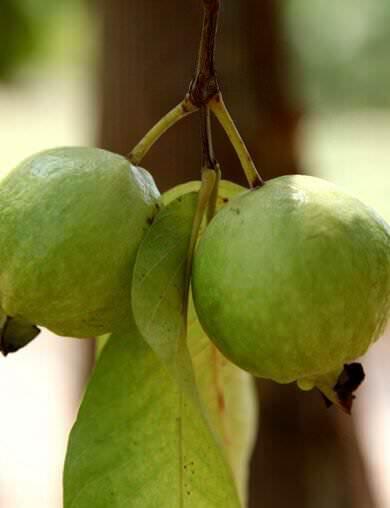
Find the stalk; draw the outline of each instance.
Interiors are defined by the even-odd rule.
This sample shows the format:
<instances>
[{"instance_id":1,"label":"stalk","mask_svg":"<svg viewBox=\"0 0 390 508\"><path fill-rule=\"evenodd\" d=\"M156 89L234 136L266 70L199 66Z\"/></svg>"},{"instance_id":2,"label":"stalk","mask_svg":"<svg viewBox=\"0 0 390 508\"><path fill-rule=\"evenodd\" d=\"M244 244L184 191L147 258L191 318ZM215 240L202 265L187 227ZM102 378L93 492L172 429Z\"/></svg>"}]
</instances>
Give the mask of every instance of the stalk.
<instances>
[{"instance_id":1,"label":"stalk","mask_svg":"<svg viewBox=\"0 0 390 508\"><path fill-rule=\"evenodd\" d=\"M130 162L136 166L140 164L142 160L159 138L169 129L179 121L198 109L186 96L179 104L172 109L155 124L144 136L128 155Z\"/></svg>"},{"instance_id":2,"label":"stalk","mask_svg":"<svg viewBox=\"0 0 390 508\"><path fill-rule=\"evenodd\" d=\"M209 105L210 108L223 128L232 145L235 150L245 174L249 185L252 188L258 187L264 185L264 182L258 172L251 156L233 120L224 102L221 94L219 93L210 100Z\"/></svg>"}]
</instances>

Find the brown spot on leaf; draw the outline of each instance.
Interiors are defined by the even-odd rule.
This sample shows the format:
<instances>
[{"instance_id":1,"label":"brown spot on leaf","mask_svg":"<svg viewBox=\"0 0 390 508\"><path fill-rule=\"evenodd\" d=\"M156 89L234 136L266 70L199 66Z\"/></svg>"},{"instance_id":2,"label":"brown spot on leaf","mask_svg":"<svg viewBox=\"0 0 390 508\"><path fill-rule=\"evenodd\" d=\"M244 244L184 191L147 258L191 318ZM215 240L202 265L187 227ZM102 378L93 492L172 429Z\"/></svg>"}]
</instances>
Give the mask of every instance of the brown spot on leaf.
<instances>
[{"instance_id":1,"label":"brown spot on leaf","mask_svg":"<svg viewBox=\"0 0 390 508\"><path fill-rule=\"evenodd\" d=\"M225 400L223 394L220 392L218 392L218 398L217 396L219 410L220 412L224 412L225 408Z\"/></svg>"}]
</instances>

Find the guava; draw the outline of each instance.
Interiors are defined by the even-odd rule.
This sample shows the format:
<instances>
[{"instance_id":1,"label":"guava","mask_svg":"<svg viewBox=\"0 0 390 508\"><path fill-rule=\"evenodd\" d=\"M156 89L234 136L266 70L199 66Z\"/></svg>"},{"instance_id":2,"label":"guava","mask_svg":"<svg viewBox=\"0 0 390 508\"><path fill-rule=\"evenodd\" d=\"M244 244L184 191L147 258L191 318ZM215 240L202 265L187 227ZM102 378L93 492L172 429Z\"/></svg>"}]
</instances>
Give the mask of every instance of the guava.
<instances>
[{"instance_id":1,"label":"guava","mask_svg":"<svg viewBox=\"0 0 390 508\"><path fill-rule=\"evenodd\" d=\"M321 179L308 176L294 175L280 177L267 182L263 187L245 192L231 200L212 220L199 242L194 259L192 281L193 296L199 320L206 332L225 356L242 368L257 376L285 383L297 381L304 390L318 385L329 398L326 388L342 383L344 388L357 382L340 378L344 365L362 355L382 333L389 317L390 301L390 228L374 211L354 197ZM359 372L360 381L364 375Z\"/></svg>"},{"instance_id":2,"label":"guava","mask_svg":"<svg viewBox=\"0 0 390 508\"><path fill-rule=\"evenodd\" d=\"M141 240L159 208L159 192L150 174L143 169L134 166L124 157L101 149L82 147L65 147L48 150L31 156L11 171L1 176L0 185L0 308L8 316L46 327L58 334L76 337L90 337L111 331L130 311L130 287L135 256Z\"/></svg>"}]
</instances>

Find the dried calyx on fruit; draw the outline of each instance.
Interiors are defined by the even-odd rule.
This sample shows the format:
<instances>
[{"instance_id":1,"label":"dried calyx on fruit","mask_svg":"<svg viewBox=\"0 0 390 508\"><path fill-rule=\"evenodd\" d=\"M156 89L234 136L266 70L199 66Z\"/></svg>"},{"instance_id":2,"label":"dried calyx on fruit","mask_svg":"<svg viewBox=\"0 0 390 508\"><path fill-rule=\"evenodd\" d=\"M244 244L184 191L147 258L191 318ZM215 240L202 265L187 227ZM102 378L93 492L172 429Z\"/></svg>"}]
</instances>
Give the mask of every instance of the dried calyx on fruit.
<instances>
[{"instance_id":1,"label":"dried calyx on fruit","mask_svg":"<svg viewBox=\"0 0 390 508\"><path fill-rule=\"evenodd\" d=\"M258 189L246 192L235 198L214 217L200 241L195 255L192 279L193 296L199 318L206 332L226 357L254 375L285 383L296 381L302 389L309 389L317 385L327 399L349 411L353 393L364 377L362 368L347 365L366 352L368 348L383 332L389 316L390 296L390 228L373 210L328 182L313 177L296 175L276 178Z\"/></svg>"},{"instance_id":2,"label":"dried calyx on fruit","mask_svg":"<svg viewBox=\"0 0 390 508\"><path fill-rule=\"evenodd\" d=\"M159 193L150 174L143 169L132 165L126 158L101 149L81 147L66 147L47 150L28 158L13 170L3 175L0 182L0 306L4 314L13 318L12 327L29 326L32 335L31 323L42 325L61 335L88 337L110 332L129 310L131 274L139 244L159 208ZM5 353L16 349L20 341L16 333L14 344L8 321L7 327L2 327L2 348Z\"/></svg>"},{"instance_id":3,"label":"dried calyx on fruit","mask_svg":"<svg viewBox=\"0 0 390 508\"><path fill-rule=\"evenodd\" d=\"M12 318L4 314L0 308L0 352L2 352L4 356L17 351L32 341L40 332L39 328L36 326L23 319L17 318Z\"/></svg>"}]
</instances>

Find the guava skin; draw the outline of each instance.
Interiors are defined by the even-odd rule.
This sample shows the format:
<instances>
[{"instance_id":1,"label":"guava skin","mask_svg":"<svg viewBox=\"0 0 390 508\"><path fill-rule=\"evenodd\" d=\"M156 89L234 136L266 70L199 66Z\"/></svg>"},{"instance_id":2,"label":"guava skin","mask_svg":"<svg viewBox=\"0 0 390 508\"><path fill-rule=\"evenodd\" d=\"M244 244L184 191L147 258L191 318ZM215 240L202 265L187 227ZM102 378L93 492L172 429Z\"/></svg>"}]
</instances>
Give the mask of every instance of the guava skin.
<instances>
[{"instance_id":1,"label":"guava skin","mask_svg":"<svg viewBox=\"0 0 390 508\"><path fill-rule=\"evenodd\" d=\"M263 187L243 193L230 201L213 219L200 240L194 259L192 282L193 296L198 317L205 331L225 356L239 366L257 376L283 383L301 380L303 385L331 373L337 378L344 365L362 355L382 333L389 317L390 303L390 228L373 210L327 181L308 176L294 175L280 177L267 182Z\"/></svg>"},{"instance_id":2,"label":"guava skin","mask_svg":"<svg viewBox=\"0 0 390 508\"><path fill-rule=\"evenodd\" d=\"M143 236L159 207L159 193L151 176L143 169L132 166L124 157L101 149L82 147L66 147L52 149L33 155L0 179L0 306L7 315L21 318L48 328L58 334L76 337L89 337L109 332L130 310L131 276L137 250Z\"/></svg>"}]
</instances>

